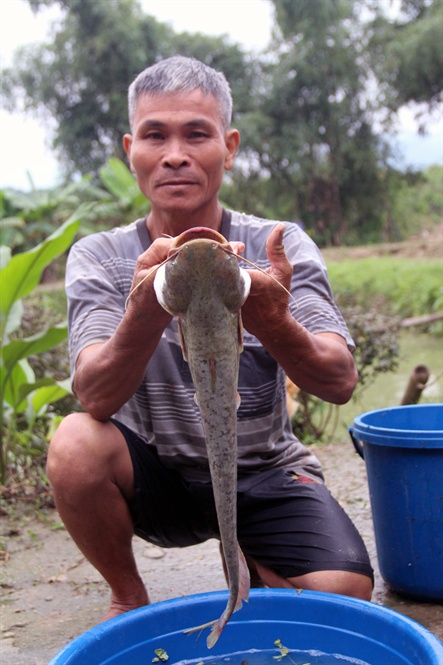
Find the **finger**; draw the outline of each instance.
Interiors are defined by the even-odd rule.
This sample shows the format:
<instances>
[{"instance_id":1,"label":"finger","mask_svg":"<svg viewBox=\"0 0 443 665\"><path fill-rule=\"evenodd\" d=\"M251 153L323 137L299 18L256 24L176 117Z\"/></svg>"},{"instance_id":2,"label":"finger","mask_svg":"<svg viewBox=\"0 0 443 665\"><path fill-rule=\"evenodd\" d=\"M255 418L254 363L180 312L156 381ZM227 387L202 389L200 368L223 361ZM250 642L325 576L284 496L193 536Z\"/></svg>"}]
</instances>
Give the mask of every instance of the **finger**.
<instances>
[{"instance_id":1,"label":"finger","mask_svg":"<svg viewBox=\"0 0 443 665\"><path fill-rule=\"evenodd\" d=\"M268 237L266 244L266 250L269 261L271 265L271 270L276 278L284 282L291 278L292 274L292 266L288 259L287 259L283 242L283 236L286 228L284 224L280 223L274 227Z\"/></svg>"},{"instance_id":2,"label":"finger","mask_svg":"<svg viewBox=\"0 0 443 665\"><path fill-rule=\"evenodd\" d=\"M231 247L232 252L238 256L242 254L243 253L245 249L245 245L243 242L239 241L232 241L229 243L230 249Z\"/></svg>"},{"instance_id":3,"label":"finger","mask_svg":"<svg viewBox=\"0 0 443 665\"><path fill-rule=\"evenodd\" d=\"M268 257L272 265L275 263L279 263L286 260L286 256L283 241L283 237L285 229L285 225L279 222L271 231L266 242L266 249Z\"/></svg>"},{"instance_id":4,"label":"finger","mask_svg":"<svg viewBox=\"0 0 443 665\"><path fill-rule=\"evenodd\" d=\"M138 257L137 266L137 270L143 270L148 269L163 262L168 256L168 252L174 239L168 238L159 238L153 242L151 246L141 255Z\"/></svg>"}]
</instances>

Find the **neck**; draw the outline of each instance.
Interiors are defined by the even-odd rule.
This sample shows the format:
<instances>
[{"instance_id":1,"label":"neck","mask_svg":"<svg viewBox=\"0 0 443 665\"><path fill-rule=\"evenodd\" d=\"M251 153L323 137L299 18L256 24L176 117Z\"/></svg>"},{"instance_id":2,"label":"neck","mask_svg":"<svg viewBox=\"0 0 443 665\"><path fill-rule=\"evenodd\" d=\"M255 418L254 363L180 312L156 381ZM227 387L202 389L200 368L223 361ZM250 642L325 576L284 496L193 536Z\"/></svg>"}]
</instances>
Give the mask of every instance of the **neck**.
<instances>
[{"instance_id":1,"label":"neck","mask_svg":"<svg viewBox=\"0 0 443 665\"><path fill-rule=\"evenodd\" d=\"M218 201L212 210L196 211L189 213L185 211L173 212L167 212L160 210L152 209L147 218L147 227L152 241L164 236L176 237L188 229L199 226L213 229L219 232L221 228L223 209L221 205Z\"/></svg>"}]
</instances>

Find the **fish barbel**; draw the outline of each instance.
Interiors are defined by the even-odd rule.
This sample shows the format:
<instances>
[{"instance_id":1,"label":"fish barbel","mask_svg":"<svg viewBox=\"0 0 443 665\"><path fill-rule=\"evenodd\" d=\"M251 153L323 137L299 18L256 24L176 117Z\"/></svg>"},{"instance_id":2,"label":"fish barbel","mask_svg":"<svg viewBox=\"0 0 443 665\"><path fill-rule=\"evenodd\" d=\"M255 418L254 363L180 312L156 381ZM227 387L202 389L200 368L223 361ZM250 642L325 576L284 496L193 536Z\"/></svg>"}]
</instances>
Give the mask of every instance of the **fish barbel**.
<instances>
[{"instance_id":1,"label":"fish barbel","mask_svg":"<svg viewBox=\"0 0 443 665\"><path fill-rule=\"evenodd\" d=\"M188 363L196 392L196 401L200 409L206 445L220 535L229 583L229 598L225 609L219 619L198 627L192 631L212 626L207 642L209 649L215 644L233 612L239 609L249 593L249 571L237 541L237 425L239 356L242 350L242 328L240 310L249 293L251 279L247 271L239 268L237 258L225 238L214 230L198 227L185 232L175 239L170 251L170 256L159 269L155 277L154 286L159 303L172 315L177 317L183 354Z\"/></svg>"}]
</instances>

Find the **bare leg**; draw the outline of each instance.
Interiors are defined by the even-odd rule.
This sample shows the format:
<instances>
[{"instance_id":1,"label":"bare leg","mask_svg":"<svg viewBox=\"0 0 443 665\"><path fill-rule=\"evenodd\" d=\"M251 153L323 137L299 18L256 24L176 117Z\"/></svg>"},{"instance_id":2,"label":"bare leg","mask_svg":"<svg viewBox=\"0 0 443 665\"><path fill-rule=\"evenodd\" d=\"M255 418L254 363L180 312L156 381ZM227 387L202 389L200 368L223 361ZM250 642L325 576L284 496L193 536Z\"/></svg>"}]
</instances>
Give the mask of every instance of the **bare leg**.
<instances>
[{"instance_id":1,"label":"bare leg","mask_svg":"<svg viewBox=\"0 0 443 665\"><path fill-rule=\"evenodd\" d=\"M289 588L313 590L346 595L366 600L371 600L372 592L372 580L364 574L354 572L335 570L327 570L314 572L299 576L286 579L280 576L271 570L255 562L256 569L266 586L273 588Z\"/></svg>"},{"instance_id":2,"label":"bare leg","mask_svg":"<svg viewBox=\"0 0 443 665\"><path fill-rule=\"evenodd\" d=\"M251 588L290 588L312 590L334 593L356 597L366 600L370 600L372 595L372 582L369 577L359 573L344 571L319 571L287 579L280 576L272 570L261 565L249 556L245 556L250 574ZM224 574L227 581L227 571L222 549L220 544L220 552L222 560Z\"/></svg>"},{"instance_id":3,"label":"bare leg","mask_svg":"<svg viewBox=\"0 0 443 665\"><path fill-rule=\"evenodd\" d=\"M148 594L138 572L132 549L133 525L127 502L133 495L133 472L131 458L122 434L112 423L96 421L87 414L71 414L62 422L49 447L47 473L53 489L57 509L69 533L83 554L101 574L111 587L111 603L105 619L142 606L149 602Z\"/></svg>"}]
</instances>

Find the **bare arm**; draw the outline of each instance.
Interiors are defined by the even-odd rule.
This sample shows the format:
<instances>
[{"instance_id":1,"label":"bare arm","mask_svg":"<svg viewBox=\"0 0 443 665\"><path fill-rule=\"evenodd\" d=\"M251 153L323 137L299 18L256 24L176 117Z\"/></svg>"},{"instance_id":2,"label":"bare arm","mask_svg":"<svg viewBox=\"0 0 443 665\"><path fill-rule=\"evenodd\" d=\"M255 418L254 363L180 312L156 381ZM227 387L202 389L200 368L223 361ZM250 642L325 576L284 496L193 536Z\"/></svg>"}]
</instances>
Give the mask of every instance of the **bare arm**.
<instances>
[{"instance_id":1,"label":"bare arm","mask_svg":"<svg viewBox=\"0 0 443 665\"><path fill-rule=\"evenodd\" d=\"M153 287L154 274L145 280L129 299L127 309L120 323L112 336L107 342L91 345L82 350L77 360L74 387L76 393L84 409L98 420L105 420L118 410L134 393L142 381L148 362L155 350L165 327L171 321L171 316L158 304ZM165 259L172 240L162 238L154 242L149 249L140 256L136 265L132 287L141 282L151 269Z\"/></svg>"},{"instance_id":2,"label":"bare arm","mask_svg":"<svg viewBox=\"0 0 443 665\"><path fill-rule=\"evenodd\" d=\"M333 403L345 403L350 399L358 378L357 372L352 356L347 347L346 340L337 333L321 333L314 335L295 320L291 314L288 305L288 294L270 278L257 271L250 271L252 282L250 295L242 309L242 317L245 328L256 336L293 382L302 389L320 398ZM278 225L272 230L267 242L267 253L271 266L267 271L289 290L292 273L292 267L285 254L282 239L285 225Z\"/></svg>"}]
</instances>

